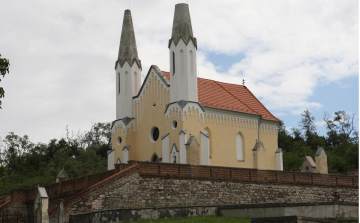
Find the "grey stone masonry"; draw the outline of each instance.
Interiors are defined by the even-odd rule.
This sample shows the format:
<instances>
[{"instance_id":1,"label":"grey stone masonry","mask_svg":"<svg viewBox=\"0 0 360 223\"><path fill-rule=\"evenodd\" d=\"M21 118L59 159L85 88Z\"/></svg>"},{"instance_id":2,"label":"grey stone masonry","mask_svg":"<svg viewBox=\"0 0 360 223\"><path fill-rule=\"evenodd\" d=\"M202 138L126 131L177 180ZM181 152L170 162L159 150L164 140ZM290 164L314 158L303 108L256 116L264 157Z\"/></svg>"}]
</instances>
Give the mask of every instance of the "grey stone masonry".
<instances>
[{"instance_id":1,"label":"grey stone masonry","mask_svg":"<svg viewBox=\"0 0 360 223\"><path fill-rule=\"evenodd\" d=\"M300 185L262 184L250 182L212 181L188 179L144 178L140 177L139 172L135 172L130 175L120 179L94 192L90 196L71 206L66 209L65 222L69 222L69 215L71 215L103 210L134 207L138 208L153 207L180 206L208 205L266 203L302 203L325 202L333 202L335 201L357 203L359 195L357 187L320 186L310 185Z\"/></svg>"}]
</instances>

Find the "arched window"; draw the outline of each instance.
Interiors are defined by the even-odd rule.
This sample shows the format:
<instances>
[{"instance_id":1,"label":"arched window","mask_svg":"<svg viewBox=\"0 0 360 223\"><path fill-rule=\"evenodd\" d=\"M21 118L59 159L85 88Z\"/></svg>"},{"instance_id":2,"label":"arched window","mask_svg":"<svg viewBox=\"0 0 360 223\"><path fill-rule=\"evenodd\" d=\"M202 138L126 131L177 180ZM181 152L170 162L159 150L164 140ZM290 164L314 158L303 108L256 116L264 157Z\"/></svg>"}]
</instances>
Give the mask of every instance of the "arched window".
<instances>
[{"instance_id":1,"label":"arched window","mask_svg":"<svg viewBox=\"0 0 360 223\"><path fill-rule=\"evenodd\" d=\"M150 161L153 162L159 162L159 159L156 153L155 152L152 156Z\"/></svg>"},{"instance_id":2,"label":"arched window","mask_svg":"<svg viewBox=\"0 0 360 223\"><path fill-rule=\"evenodd\" d=\"M206 129L202 132L201 133L201 165L210 165L210 136L207 130Z\"/></svg>"},{"instance_id":3,"label":"arched window","mask_svg":"<svg viewBox=\"0 0 360 223\"><path fill-rule=\"evenodd\" d=\"M172 55L173 59L173 76L175 73L175 55L173 51Z\"/></svg>"},{"instance_id":4,"label":"arched window","mask_svg":"<svg viewBox=\"0 0 360 223\"><path fill-rule=\"evenodd\" d=\"M238 133L236 137L236 145L237 159L238 161L242 161L244 160L243 153L243 141L242 136Z\"/></svg>"},{"instance_id":5,"label":"arched window","mask_svg":"<svg viewBox=\"0 0 360 223\"><path fill-rule=\"evenodd\" d=\"M171 163L179 163L179 152L177 148L175 142L172 147L171 154L170 153L171 157Z\"/></svg>"}]
</instances>

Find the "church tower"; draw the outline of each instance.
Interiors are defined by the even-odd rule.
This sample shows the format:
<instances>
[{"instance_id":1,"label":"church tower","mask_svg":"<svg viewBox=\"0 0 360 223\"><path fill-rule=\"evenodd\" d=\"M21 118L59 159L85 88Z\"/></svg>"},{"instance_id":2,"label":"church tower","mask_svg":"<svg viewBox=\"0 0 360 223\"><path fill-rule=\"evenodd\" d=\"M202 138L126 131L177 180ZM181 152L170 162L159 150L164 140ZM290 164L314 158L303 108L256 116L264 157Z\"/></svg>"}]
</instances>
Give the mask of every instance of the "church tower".
<instances>
[{"instance_id":1,"label":"church tower","mask_svg":"<svg viewBox=\"0 0 360 223\"><path fill-rule=\"evenodd\" d=\"M182 100L198 102L197 85L197 71L196 60L197 42L195 37L194 39L192 28L188 4L176 4L175 9L171 38L168 45L169 49L170 63L170 82L171 86L170 95L170 102L174 102Z\"/></svg>"},{"instance_id":2,"label":"church tower","mask_svg":"<svg viewBox=\"0 0 360 223\"><path fill-rule=\"evenodd\" d=\"M141 86L141 62L138 57L137 49L136 45L134 29L130 10L125 10L119 49L118 58L115 65L116 75L116 119L130 118L134 118L132 102L132 97L138 94L138 92Z\"/></svg>"}]
</instances>

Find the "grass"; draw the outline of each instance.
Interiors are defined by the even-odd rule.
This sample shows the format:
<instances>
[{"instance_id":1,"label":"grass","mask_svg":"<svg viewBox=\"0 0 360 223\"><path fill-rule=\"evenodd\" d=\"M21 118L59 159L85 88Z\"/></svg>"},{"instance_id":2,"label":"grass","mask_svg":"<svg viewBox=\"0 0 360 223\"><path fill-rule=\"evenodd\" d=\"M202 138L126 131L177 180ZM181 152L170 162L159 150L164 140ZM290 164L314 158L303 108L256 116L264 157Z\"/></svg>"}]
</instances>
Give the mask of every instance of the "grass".
<instances>
[{"instance_id":1,"label":"grass","mask_svg":"<svg viewBox=\"0 0 360 223\"><path fill-rule=\"evenodd\" d=\"M136 222L139 223L189 223L187 222L196 223L244 223L250 223L250 219L240 218L227 217L211 216L206 216L204 217L194 217L174 218L163 219L151 220L141 220Z\"/></svg>"}]
</instances>

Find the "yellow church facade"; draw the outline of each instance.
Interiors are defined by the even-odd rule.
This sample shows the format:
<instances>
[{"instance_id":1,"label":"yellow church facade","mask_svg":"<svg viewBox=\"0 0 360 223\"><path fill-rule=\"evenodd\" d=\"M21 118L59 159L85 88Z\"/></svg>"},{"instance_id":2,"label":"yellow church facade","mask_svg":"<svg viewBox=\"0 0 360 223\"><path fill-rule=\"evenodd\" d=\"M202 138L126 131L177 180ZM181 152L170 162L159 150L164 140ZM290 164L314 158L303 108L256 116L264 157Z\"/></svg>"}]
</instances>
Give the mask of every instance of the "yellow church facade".
<instances>
[{"instance_id":1,"label":"yellow church facade","mask_svg":"<svg viewBox=\"0 0 360 223\"><path fill-rule=\"evenodd\" d=\"M112 150L108 152L108 169L113 169L115 163L127 163L128 160L173 163L265 169L282 170L282 151L278 147L278 140L277 131L279 124L279 120L271 114L251 92L246 86L242 85L229 84L197 77L196 57L197 45L197 40L193 35L188 4L176 4L175 9L172 34L168 44L170 65L170 72L161 71L155 64L151 66L143 83L141 85L141 62L138 58L134 30L130 10L125 11L118 58L115 65L116 75L116 120L112 122Z\"/></svg>"}]
</instances>

